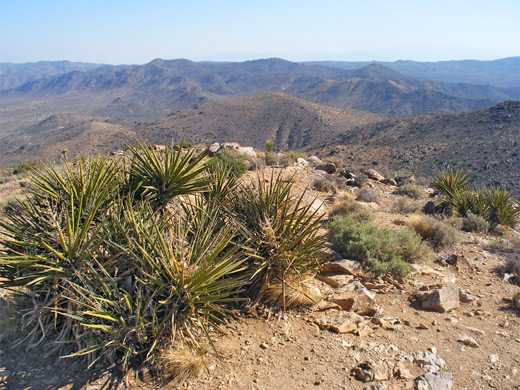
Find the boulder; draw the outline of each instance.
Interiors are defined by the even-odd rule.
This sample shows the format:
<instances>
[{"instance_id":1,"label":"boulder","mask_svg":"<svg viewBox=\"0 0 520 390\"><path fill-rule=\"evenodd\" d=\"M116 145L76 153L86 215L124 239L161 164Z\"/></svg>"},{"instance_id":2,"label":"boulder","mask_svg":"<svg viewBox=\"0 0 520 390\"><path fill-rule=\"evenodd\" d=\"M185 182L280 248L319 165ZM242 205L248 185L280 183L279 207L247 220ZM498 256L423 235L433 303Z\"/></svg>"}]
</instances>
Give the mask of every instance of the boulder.
<instances>
[{"instance_id":1,"label":"boulder","mask_svg":"<svg viewBox=\"0 0 520 390\"><path fill-rule=\"evenodd\" d=\"M437 288L430 292L425 294L421 298L421 304L423 309L435 311L444 313L452 310L459 307L459 290L457 286L453 284L449 284L443 287Z\"/></svg>"},{"instance_id":2,"label":"boulder","mask_svg":"<svg viewBox=\"0 0 520 390\"><path fill-rule=\"evenodd\" d=\"M336 168L335 164L331 163L324 163L326 164L321 164L317 166L316 167L317 170L321 170L324 171L329 174L333 174L336 172Z\"/></svg>"},{"instance_id":3,"label":"boulder","mask_svg":"<svg viewBox=\"0 0 520 390\"><path fill-rule=\"evenodd\" d=\"M363 274L363 270L361 265L358 261L354 260L343 259L338 261L333 261L326 263L322 266L320 270L320 274L324 275L343 274L357 276Z\"/></svg>"},{"instance_id":4,"label":"boulder","mask_svg":"<svg viewBox=\"0 0 520 390\"><path fill-rule=\"evenodd\" d=\"M220 148L221 147L219 143L214 143L210 145L208 149L211 156L212 156L216 153L217 153Z\"/></svg>"},{"instance_id":5,"label":"boulder","mask_svg":"<svg viewBox=\"0 0 520 390\"><path fill-rule=\"evenodd\" d=\"M243 147L241 146L236 150L240 153L246 156L253 158L257 158L257 154L253 147Z\"/></svg>"},{"instance_id":6,"label":"boulder","mask_svg":"<svg viewBox=\"0 0 520 390\"><path fill-rule=\"evenodd\" d=\"M382 309L377 304L374 295L358 281L355 281L337 290L335 294L328 299L329 302L337 304L345 311L352 311L360 315L373 316L382 312Z\"/></svg>"},{"instance_id":7,"label":"boulder","mask_svg":"<svg viewBox=\"0 0 520 390\"><path fill-rule=\"evenodd\" d=\"M427 373L423 375L417 379L417 390L450 390L452 387L453 376L451 372L438 372L436 373Z\"/></svg>"},{"instance_id":8,"label":"boulder","mask_svg":"<svg viewBox=\"0 0 520 390\"><path fill-rule=\"evenodd\" d=\"M309 164L309 162L303 158L299 157L298 157L296 162L295 165L298 166L303 167L307 167Z\"/></svg>"},{"instance_id":9,"label":"boulder","mask_svg":"<svg viewBox=\"0 0 520 390\"><path fill-rule=\"evenodd\" d=\"M322 211L323 213L323 202L317 198L312 196L308 194L305 194L302 199L305 204L310 207L310 211L313 212L317 212Z\"/></svg>"},{"instance_id":10,"label":"boulder","mask_svg":"<svg viewBox=\"0 0 520 390\"><path fill-rule=\"evenodd\" d=\"M397 182L393 179L386 178L381 181L384 184L388 185L397 186Z\"/></svg>"},{"instance_id":11,"label":"boulder","mask_svg":"<svg viewBox=\"0 0 520 390\"><path fill-rule=\"evenodd\" d=\"M370 179L377 181L382 181L386 178L374 169L367 169L365 170L364 171L365 175Z\"/></svg>"},{"instance_id":12,"label":"boulder","mask_svg":"<svg viewBox=\"0 0 520 390\"><path fill-rule=\"evenodd\" d=\"M310 156L307 160L308 163L312 166L317 166L323 164L322 160L320 159L316 156Z\"/></svg>"}]
</instances>

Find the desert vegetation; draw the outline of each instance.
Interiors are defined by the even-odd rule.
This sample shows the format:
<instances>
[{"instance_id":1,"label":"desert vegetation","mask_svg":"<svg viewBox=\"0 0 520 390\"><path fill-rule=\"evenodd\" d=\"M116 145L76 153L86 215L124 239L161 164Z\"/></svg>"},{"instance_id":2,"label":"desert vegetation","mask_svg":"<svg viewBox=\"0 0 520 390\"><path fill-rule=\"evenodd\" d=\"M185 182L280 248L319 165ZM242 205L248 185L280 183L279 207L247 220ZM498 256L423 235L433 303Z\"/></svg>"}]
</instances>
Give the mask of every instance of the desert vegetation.
<instances>
[{"instance_id":1,"label":"desert vegetation","mask_svg":"<svg viewBox=\"0 0 520 390\"><path fill-rule=\"evenodd\" d=\"M52 343L62 356L86 356L90 364L103 360L119 362L124 371L130 366L169 367L168 375L199 371L200 359L213 346L211 337L232 307L243 301L265 302L282 308L315 303L305 290L304 281L316 272L323 256L320 251L325 241L318 213L303 201L303 194L296 200L291 192L292 183L279 176L239 184L237 178L244 173L242 158L230 153L208 160L205 153L172 145L156 152L148 144L140 142L129 148L130 156L125 159L89 158L59 165L43 164L30 170L31 188L25 199L6 206L2 227L0 266L1 287L13 290L20 308L19 323L23 337L18 342L35 347L45 341Z\"/></svg>"}]
</instances>

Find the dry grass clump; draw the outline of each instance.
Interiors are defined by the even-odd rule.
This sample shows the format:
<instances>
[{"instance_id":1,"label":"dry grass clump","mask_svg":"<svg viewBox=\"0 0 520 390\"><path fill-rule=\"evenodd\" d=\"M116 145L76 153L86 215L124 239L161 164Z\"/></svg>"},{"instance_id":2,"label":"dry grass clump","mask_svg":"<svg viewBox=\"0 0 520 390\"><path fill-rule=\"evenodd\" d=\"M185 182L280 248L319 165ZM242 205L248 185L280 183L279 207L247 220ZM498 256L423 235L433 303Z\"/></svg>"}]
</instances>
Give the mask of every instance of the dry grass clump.
<instances>
[{"instance_id":1,"label":"dry grass clump","mask_svg":"<svg viewBox=\"0 0 520 390\"><path fill-rule=\"evenodd\" d=\"M315 179L313 183L313 188L319 191L323 192L327 192L336 193L338 189L336 185L329 177L325 176L319 176L321 177Z\"/></svg>"},{"instance_id":2,"label":"dry grass clump","mask_svg":"<svg viewBox=\"0 0 520 390\"><path fill-rule=\"evenodd\" d=\"M315 293L312 289L310 289L305 280L297 276L292 275L284 279L282 278L277 278L267 285L262 288L260 295L262 297L262 301L273 307L285 308L287 309L304 307L313 305L319 303L321 297Z\"/></svg>"},{"instance_id":3,"label":"dry grass clump","mask_svg":"<svg viewBox=\"0 0 520 390\"><path fill-rule=\"evenodd\" d=\"M330 217L341 216L347 216L347 215L351 218L359 221L363 220L368 221L372 220L372 215L368 209L360 205L354 198L354 196L347 192L341 192L336 198L333 204L332 210L329 214Z\"/></svg>"},{"instance_id":4,"label":"dry grass clump","mask_svg":"<svg viewBox=\"0 0 520 390\"><path fill-rule=\"evenodd\" d=\"M409 214L421 212L420 211L422 207L421 204L408 197L402 196L398 197L398 198L396 202L396 207L397 211L403 214Z\"/></svg>"},{"instance_id":5,"label":"dry grass clump","mask_svg":"<svg viewBox=\"0 0 520 390\"><path fill-rule=\"evenodd\" d=\"M191 378L200 376L205 367L204 355L205 356L209 350L200 348L194 350L184 345L179 345L181 346L168 348L158 352L156 360L156 367L158 372L167 380L172 380L177 383L181 383Z\"/></svg>"},{"instance_id":6,"label":"dry grass clump","mask_svg":"<svg viewBox=\"0 0 520 390\"><path fill-rule=\"evenodd\" d=\"M409 217L407 225L424 239L429 241L435 248L446 248L451 247L457 243L460 239L460 236L458 230L450 224L443 222L431 216L415 214Z\"/></svg>"}]
</instances>

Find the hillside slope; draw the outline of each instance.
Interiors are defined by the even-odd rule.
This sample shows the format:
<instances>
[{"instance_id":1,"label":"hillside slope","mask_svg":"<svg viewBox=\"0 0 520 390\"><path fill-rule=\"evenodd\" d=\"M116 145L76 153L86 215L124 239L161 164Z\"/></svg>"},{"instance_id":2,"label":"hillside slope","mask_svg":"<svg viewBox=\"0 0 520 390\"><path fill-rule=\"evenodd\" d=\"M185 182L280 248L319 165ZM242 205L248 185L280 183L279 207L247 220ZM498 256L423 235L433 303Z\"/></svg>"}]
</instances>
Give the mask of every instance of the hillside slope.
<instances>
[{"instance_id":1,"label":"hillside slope","mask_svg":"<svg viewBox=\"0 0 520 390\"><path fill-rule=\"evenodd\" d=\"M448 165L465 168L477 174L481 184L507 185L520 199L520 139L518 135L520 127L520 101L508 101L486 109L451 115L427 115L395 119L365 125L344 133L333 139L325 140L315 146L316 151L323 148L340 156L347 156L354 148L362 158L358 163L371 164L378 164L388 169L405 168L422 175L431 176L437 167Z\"/></svg>"}]
</instances>

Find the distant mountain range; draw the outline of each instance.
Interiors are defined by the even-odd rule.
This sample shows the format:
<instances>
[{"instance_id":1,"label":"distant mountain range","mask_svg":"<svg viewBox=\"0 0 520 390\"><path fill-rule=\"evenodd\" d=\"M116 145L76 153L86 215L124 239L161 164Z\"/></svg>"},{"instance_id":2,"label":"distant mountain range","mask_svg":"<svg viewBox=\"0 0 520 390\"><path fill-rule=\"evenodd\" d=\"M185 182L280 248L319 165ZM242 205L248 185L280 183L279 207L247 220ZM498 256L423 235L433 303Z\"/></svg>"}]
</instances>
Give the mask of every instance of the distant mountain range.
<instances>
[{"instance_id":1,"label":"distant mountain range","mask_svg":"<svg viewBox=\"0 0 520 390\"><path fill-rule=\"evenodd\" d=\"M117 120L132 118L137 120L158 118L171 112L204 102L248 96L266 92L281 92L315 102L393 116L410 115L429 112L452 113L478 109L509 99L520 99L520 88L509 88L464 83L452 84L443 82L422 80L399 73L379 64L371 64L357 70L347 70L321 65L305 65L274 58L270 59L230 63L195 62L187 60L155 60L145 65L129 66L100 66L88 71L74 71L31 81L17 87L0 92L0 101L29 100L72 95L84 112L97 115L105 115ZM89 103L93 94L112 98L102 106L91 107Z\"/></svg>"},{"instance_id":2,"label":"distant mountain range","mask_svg":"<svg viewBox=\"0 0 520 390\"><path fill-rule=\"evenodd\" d=\"M502 88L520 87L520 57L512 57L488 61L466 60L427 62L406 61L384 62L379 61L361 62L331 61L325 61L303 62L304 64L319 65L348 70L355 70L371 64L379 64L393 70L418 79L429 80L447 83L461 83L478 84L483 85L487 84Z\"/></svg>"}]
</instances>

